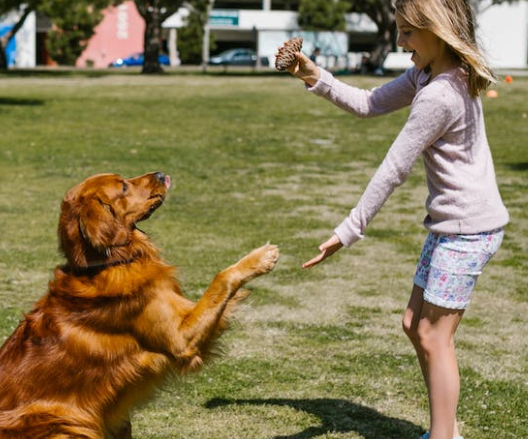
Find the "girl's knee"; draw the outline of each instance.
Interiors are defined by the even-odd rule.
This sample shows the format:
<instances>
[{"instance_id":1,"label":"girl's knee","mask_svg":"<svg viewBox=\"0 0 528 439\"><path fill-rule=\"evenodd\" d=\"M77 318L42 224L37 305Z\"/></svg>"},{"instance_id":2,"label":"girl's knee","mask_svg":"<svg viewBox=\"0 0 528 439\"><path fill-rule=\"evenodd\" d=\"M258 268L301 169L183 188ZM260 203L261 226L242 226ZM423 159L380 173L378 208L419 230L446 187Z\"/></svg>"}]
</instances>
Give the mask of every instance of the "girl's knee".
<instances>
[{"instance_id":1,"label":"girl's knee","mask_svg":"<svg viewBox=\"0 0 528 439\"><path fill-rule=\"evenodd\" d=\"M411 341L415 344L418 340L418 327L417 323L410 312L406 312L403 317L402 322L402 327L403 331Z\"/></svg>"},{"instance_id":2,"label":"girl's knee","mask_svg":"<svg viewBox=\"0 0 528 439\"><path fill-rule=\"evenodd\" d=\"M429 322L424 319L416 328L413 333L412 338L413 342L424 354L429 355L437 353L444 353L454 349L454 335L449 331L444 330L444 328L437 328L430 325Z\"/></svg>"},{"instance_id":3,"label":"girl's knee","mask_svg":"<svg viewBox=\"0 0 528 439\"><path fill-rule=\"evenodd\" d=\"M418 325L421 317L423 305L423 288L419 287L418 285L414 284L410 299L406 310L403 316L402 323L402 327L405 334L415 343L417 335Z\"/></svg>"},{"instance_id":4,"label":"girl's knee","mask_svg":"<svg viewBox=\"0 0 528 439\"><path fill-rule=\"evenodd\" d=\"M405 312L402 321L402 327L404 332L411 341L415 347L425 352L429 349L433 349L436 337L428 324L428 322L423 319L417 318L413 318L413 314Z\"/></svg>"}]
</instances>

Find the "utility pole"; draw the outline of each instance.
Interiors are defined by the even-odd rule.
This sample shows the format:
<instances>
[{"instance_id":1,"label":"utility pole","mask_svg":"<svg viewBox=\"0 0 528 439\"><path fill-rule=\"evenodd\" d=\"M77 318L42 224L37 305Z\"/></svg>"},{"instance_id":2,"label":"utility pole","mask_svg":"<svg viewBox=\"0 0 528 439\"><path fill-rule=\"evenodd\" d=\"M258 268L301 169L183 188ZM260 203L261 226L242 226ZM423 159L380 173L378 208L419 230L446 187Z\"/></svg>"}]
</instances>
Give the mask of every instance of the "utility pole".
<instances>
[{"instance_id":1,"label":"utility pole","mask_svg":"<svg viewBox=\"0 0 528 439\"><path fill-rule=\"evenodd\" d=\"M202 67L204 72L206 71L209 60L210 52L210 27L209 20L210 14L213 8L215 0L209 0L204 24L203 29L202 55Z\"/></svg>"}]
</instances>

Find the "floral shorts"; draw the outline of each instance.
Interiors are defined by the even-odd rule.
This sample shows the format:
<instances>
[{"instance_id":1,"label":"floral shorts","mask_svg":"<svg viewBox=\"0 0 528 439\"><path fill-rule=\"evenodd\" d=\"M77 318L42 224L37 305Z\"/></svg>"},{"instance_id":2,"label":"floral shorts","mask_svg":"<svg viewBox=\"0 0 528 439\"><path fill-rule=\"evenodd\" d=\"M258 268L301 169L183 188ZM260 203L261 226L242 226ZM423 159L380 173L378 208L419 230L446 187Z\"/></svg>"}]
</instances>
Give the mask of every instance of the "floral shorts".
<instances>
[{"instance_id":1,"label":"floral shorts","mask_svg":"<svg viewBox=\"0 0 528 439\"><path fill-rule=\"evenodd\" d=\"M500 228L489 232L467 235L444 235L429 233L425 242L419 261L414 279L415 284L424 289L424 301L442 307L452 309L466 309L469 304L473 289L483 268L499 248L503 240L504 230Z\"/></svg>"}]
</instances>

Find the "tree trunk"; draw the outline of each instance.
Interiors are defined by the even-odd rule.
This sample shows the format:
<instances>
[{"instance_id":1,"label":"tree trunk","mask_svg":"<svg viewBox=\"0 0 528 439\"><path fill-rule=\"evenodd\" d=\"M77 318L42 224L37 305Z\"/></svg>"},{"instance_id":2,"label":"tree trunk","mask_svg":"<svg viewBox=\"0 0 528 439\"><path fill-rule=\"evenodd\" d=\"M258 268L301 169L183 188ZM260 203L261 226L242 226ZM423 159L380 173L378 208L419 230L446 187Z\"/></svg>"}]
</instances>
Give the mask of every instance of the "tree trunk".
<instances>
[{"instance_id":1,"label":"tree trunk","mask_svg":"<svg viewBox=\"0 0 528 439\"><path fill-rule=\"evenodd\" d=\"M370 54L370 60L373 66L377 69L382 68L385 61L388 55L393 49L393 32L389 29L380 29L376 37L376 45L374 49Z\"/></svg>"},{"instance_id":2,"label":"tree trunk","mask_svg":"<svg viewBox=\"0 0 528 439\"><path fill-rule=\"evenodd\" d=\"M161 17L161 13L158 1L152 1L153 5L150 11L149 10L145 22L146 25L145 30L145 44L144 61L142 73L147 74L158 74L164 72L159 62L159 57L162 47L161 24L162 24Z\"/></svg>"},{"instance_id":3,"label":"tree trunk","mask_svg":"<svg viewBox=\"0 0 528 439\"><path fill-rule=\"evenodd\" d=\"M376 69L382 68L387 56L393 49L393 45L396 40L396 30L394 12L392 9L391 2L386 0L382 0L368 5L371 7L366 7L364 12L374 21L378 28L376 40L376 46L370 55L370 60L375 70Z\"/></svg>"},{"instance_id":4,"label":"tree trunk","mask_svg":"<svg viewBox=\"0 0 528 439\"><path fill-rule=\"evenodd\" d=\"M5 70L8 68L7 61L7 56L6 51L7 41L4 37L0 38L0 70Z\"/></svg>"},{"instance_id":5,"label":"tree trunk","mask_svg":"<svg viewBox=\"0 0 528 439\"><path fill-rule=\"evenodd\" d=\"M144 46L144 61L141 73L146 74L158 74L164 72L159 62L159 57L162 47L161 25L164 18L161 9L160 0L154 0L147 2L143 2L136 0L135 2L138 11L145 21Z\"/></svg>"}]
</instances>

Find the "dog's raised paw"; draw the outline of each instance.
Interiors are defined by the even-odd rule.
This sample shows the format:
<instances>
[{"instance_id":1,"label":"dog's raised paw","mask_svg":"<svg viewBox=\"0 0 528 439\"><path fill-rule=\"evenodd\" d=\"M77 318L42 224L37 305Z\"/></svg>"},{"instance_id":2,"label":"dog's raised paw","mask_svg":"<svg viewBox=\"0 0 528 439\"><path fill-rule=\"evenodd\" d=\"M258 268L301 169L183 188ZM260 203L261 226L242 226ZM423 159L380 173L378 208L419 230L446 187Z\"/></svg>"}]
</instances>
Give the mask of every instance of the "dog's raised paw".
<instances>
[{"instance_id":1,"label":"dog's raised paw","mask_svg":"<svg viewBox=\"0 0 528 439\"><path fill-rule=\"evenodd\" d=\"M260 248L264 250L263 251L261 262L265 272L270 272L275 266L279 258L280 253L277 245L267 244Z\"/></svg>"},{"instance_id":2,"label":"dog's raised paw","mask_svg":"<svg viewBox=\"0 0 528 439\"><path fill-rule=\"evenodd\" d=\"M254 276L257 276L268 273L273 270L279 257L279 249L277 245L267 244L254 250L241 260L244 265L252 271Z\"/></svg>"}]
</instances>

